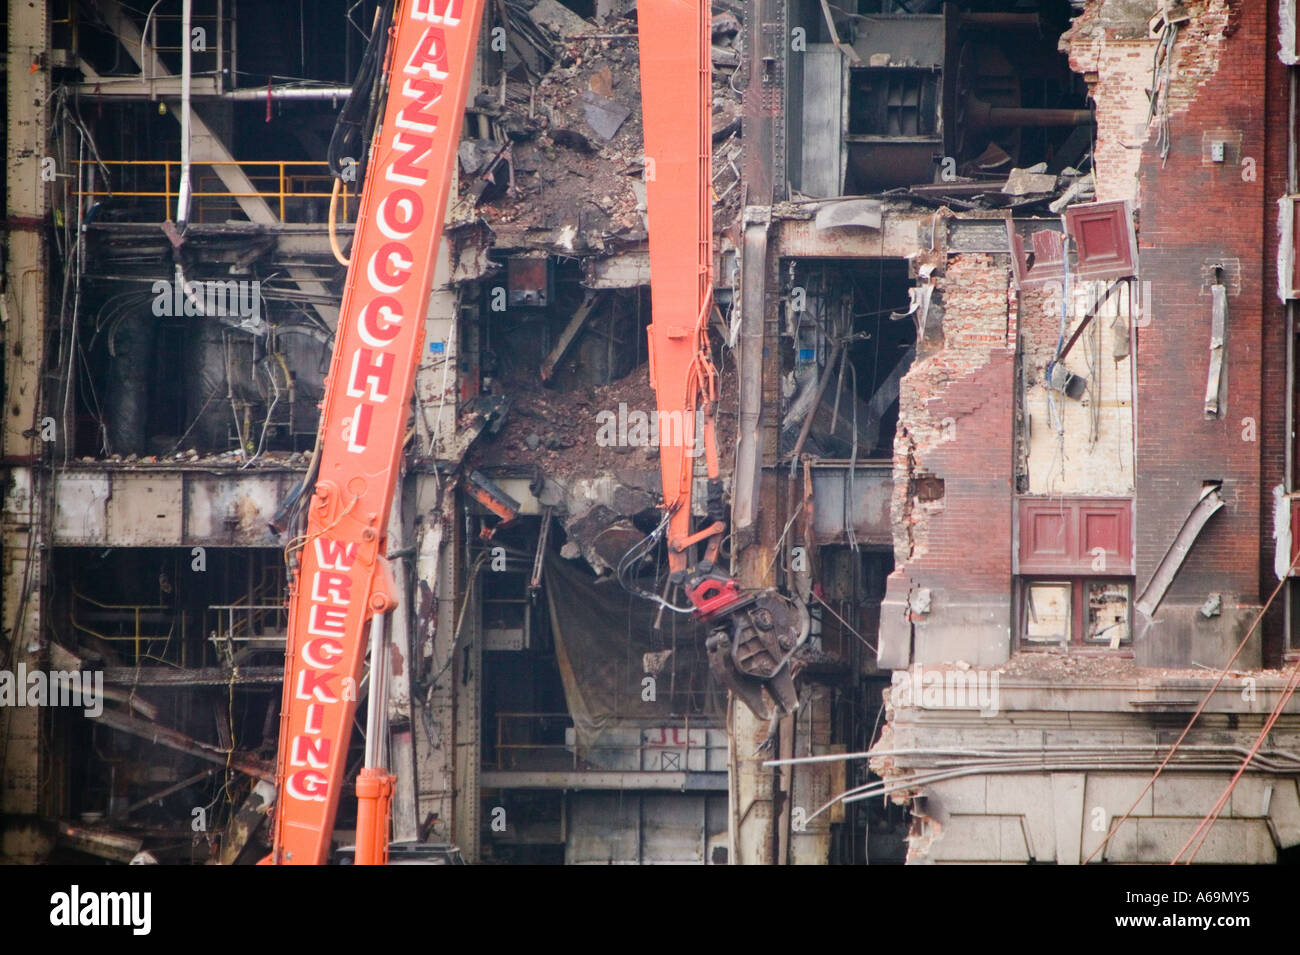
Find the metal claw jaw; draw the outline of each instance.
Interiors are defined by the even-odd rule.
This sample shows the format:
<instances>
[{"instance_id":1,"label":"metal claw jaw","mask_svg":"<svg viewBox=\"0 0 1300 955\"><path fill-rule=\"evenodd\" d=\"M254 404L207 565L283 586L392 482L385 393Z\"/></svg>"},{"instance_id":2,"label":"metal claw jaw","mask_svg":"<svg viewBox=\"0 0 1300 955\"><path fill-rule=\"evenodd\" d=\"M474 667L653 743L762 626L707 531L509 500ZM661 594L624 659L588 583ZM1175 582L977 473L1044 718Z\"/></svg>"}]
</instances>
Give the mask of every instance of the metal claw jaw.
<instances>
[{"instance_id":1,"label":"metal claw jaw","mask_svg":"<svg viewBox=\"0 0 1300 955\"><path fill-rule=\"evenodd\" d=\"M806 605L789 599L770 588L752 594L729 608L725 615L717 618L717 625L705 643L711 673L726 686L760 719L775 719L795 711L799 704L794 681L798 667L797 651L806 643L810 628L810 619ZM770 712L763 695L765 688L776 709Z\"/></svg>"}]
</instances>

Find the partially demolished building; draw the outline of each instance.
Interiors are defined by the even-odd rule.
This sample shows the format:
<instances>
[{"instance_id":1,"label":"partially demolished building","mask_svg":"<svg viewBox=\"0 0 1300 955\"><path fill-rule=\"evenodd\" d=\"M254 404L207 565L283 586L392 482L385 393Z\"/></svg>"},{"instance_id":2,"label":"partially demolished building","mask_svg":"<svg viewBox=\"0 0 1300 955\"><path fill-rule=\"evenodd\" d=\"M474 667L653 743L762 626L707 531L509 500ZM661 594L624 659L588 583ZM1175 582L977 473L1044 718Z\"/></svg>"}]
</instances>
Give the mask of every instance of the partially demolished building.
<instances>
[{"instance_id":1,"label":"partially demolished building","mask_svg":"<svg viewBox=\"0 0 1300 955\"><path fill-rule=\"evenodd\" d=\"M789 864L916 862L1277 862L1300 843L1300 723L1295 714L1294 349L1297 44L1291 0L713 0L713 165L719 437L730 518L725 558L745 586L778 586L807 603L818 664L800 675L800 709L770 727L710 677L702 627L641 598L665 587L664 547L642 546L661 516L658 440L665 431L646 372L649 268L635 3L630 0L499 0L487 6L442 247L388 548L401 594L393 624L387 752L396 775L394 841L436 843L471 862ZM293 543L285 533L309 473L360 180L368 100L350 95L374 69L376 0L10 1L6 23L2 581L0 656L0 854L13 861L249 862L266 852ZM17 674L97 674L96 707L26 706ZM355 824L345 798L336 842Z\"/></svg>"}]
</instances>

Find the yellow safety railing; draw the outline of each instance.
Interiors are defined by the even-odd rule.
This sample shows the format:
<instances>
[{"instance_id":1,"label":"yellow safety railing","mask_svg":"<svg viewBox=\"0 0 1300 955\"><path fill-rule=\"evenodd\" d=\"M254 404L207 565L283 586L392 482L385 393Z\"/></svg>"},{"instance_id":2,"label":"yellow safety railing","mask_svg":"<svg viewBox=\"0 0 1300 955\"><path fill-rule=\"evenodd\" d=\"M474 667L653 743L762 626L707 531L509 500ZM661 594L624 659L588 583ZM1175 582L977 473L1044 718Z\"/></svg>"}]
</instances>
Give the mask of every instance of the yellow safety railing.
<instances>
[{"instance_id":1,"label":"yellow safety railing","mask_svg":"<svg viewBox=\"0 0 1300 955\"><path fill-rule=\"evenodd\" d=\"M180 667L187 666L185 614L168 605L108 604L89 597L72 588L73 599L70 612L71 622L74 628L105 642L133 644L133 665L139 665L143 659L175 665L175 661L149 653L151 644L162 642L164 655L175 631L176 619L180 624ZM102 617L114 617L116 622L127 625L132 632L125 634L107 634L94 629L78 618L77 607L78 601L89 605L99 612ZM167 633L143 633L142 624L165 624Z\"/></svg>"},{"instance_id":2,"label":"yellow safety railing","mask_svg":"<svg viewBox=\"0 0 1300 955\"><path fill-rule=\"evenodd\" d=\"M215 626L208 625L208 640L226 664L233 662L236 644L261 649L272 649L284 646L287 636L288 606L282 602L273 604L257 604L241 603L208 606L207 611L209 619L215 618Z\"/></svg>"},{"instance_id":3,"label":"yellow safety railing","mask_svg":"<svg viewBox=\"0 0 1300 955\"><path fill-rule=\"evenodd\" d=\"M579 766L577 750L564 742L563 730L573 725L571 716L566 713L526 713L502 712L497 714L496 751L496 769L518 769L520 762L528 762L531 755L533 765L550 755L556 757L558 762L570 762L575 769ZM553 735L556 728L561 730L560 741L547 743L534 741L530 737ZM521 741L521 736L530 738Z\"/></svg>"},{"instance_id":4,"label":"yellow safety railing","mask_svg":"<svg viewBox=\"0 0 1300 955\"><path fill-rule=\"evenodd\" d=\"M197 187L191 193L197 215L191 221L204 222L203 214L216 199L228 210L242 198L261 198L276 212L281 222L290 222L289 213L295 210L294 200L319 199L326 206L330 198L333 179L326 161L263 160L203 160L190 163ZM162 222L172 217L179 188L181 161L166 159L162 160L106 160L102 162L87 160L80 162L98 173L102 164L114 179L111 191L105 185L90 189L78 189L75 194L80 198L140 198L161 200ZM207 188L214 182L220 183L218 174L202 175L199 170L228 166L239 167L256 190L252 192L231 192L223 187ZM357 196L344 185L342 190L341 221L350 221L350 204Z\"/></svg>"}]
</instances>

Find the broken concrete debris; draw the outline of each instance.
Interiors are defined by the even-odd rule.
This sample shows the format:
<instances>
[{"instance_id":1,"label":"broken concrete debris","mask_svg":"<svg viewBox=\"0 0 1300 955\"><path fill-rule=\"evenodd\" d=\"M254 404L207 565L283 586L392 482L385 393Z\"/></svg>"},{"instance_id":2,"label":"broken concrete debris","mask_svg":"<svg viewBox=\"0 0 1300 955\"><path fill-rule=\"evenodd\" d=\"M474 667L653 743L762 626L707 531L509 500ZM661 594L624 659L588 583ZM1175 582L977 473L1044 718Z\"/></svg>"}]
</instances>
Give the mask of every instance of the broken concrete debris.
<instances>
[{"instance_id":1,"label":"broken concrete debris","mask_svg":"<svg viewBox=\"0 0 1300 955\"><path fill-rule=\"evenodd\" d=\"M579 34L594 32L594 25L590 23L556 0L538 0L527 14L537 26L551 31L560 40L567 39Z\"/></svg>"},{"instance_id":2,"label":"broken concrete debris","mask_svg":"<svg viewBox=\"0 0 1300 955\"><path fill-rule=\"evenodd\" d=\"M1005 184L1002 189L1003 193L1015 196L1023 196L1029 194L1052 193L1056 191L1058 176L1046 173L1046 163L1039 163L1029 169L1012 169Z\"/></svg>"},{"instance_id":3,"label":"broken concrete debris","mask_svg":"<svg viewBox=\"0 0 1300 955\"><path fill-rule=\"evenodd\" d=\"M621 125L631 112L629 108L608 97L589 89L581 94L578 99L582 106L584 116L588 125L606 142L613 139Z\"/></svg>"}]
</instances>

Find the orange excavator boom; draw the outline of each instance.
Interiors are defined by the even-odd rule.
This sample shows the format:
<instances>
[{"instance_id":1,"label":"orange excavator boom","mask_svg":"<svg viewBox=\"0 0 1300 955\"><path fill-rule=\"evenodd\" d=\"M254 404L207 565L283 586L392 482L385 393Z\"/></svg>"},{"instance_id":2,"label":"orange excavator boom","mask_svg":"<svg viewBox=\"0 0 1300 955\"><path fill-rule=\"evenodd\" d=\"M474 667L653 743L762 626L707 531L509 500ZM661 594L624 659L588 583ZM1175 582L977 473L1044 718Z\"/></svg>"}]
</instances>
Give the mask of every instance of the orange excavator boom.
<instances>
[{"instance_id":1,"label":"orange excavator boom","mask_svg":"<svg viewBox=\"0 0 1300 955\"><path fill-rule=\"evenodd\" d=\"M713 306L711 87L711 4L697 0L666 0L638 6L638 14L651 278L652 321L648 329L651 384L655 391L660 425L660 460L668 525L669 566L674 571L685 571L692 542L709 539L715 548L725 526L720 513L711 514L710 525L694 536L691 532L691 501L696 442L703 439L711 497L717 488L717 511L722 505L714 421L717 399L717 377L710 353L708 323ZM704 410L703 435L696 434L698 410ZM663 427L680 419L680 427Z\"/></svg>"},{"instance_id":2,"label":"orange excavator boom","mask_svg":"<svg viewBox=\"0 0 1300 955\"><path fill-rule=\"evenodd\" d=\"M322 864L327 861L362 674L368 623L393 608L395 596L385 568L385 536L407 428L437 250L441 236L482 12L482 0L397 0L392 20L383 83L388 98L371 148L322 407L318 444L318 476L308 508L306 533L291 544L298 565L290 585L290 608L277 769L277 797L270 864ZM358 814L358 862L383 862L386 849L391 775L368 759L357 789L364 802ZM372 670L380 672L386 660L375 654Z\"/></svg>"},{"instance_id":3,"label":"orange excavator boom","mask_svg":"<svg viewBox=\"0 0 1300 955\"><path fill-rule=\"evenodd\" d=\"M327 861L364 662L367 626L371 634L372 686L365 764L358 781L357 863L386 862L393 778L382 765L383 617L396 601L385 563L385 533L399 472L423 330L484 0L396 0L381 83L388 95L368 161L316 446L317 478L308 507L305 533L289 546L298 567L292 576L272 846L267 864L321 864ZM714 569L726 523L715 430L718 389L707 330L713 307L712 250L710 5L704 0L642 0L639 10L653 319L648 331L651 379L661 422L681 422L659 441L671 579L687 593L696 615L717 627L708 642L710 666L756 713L764 710L763 687L784 713L798 705L792 680L793 658L808 634L807 609L772 590L743 593L735 580ZM702 439L708 469L706 525L692 533L692 488L696 442Z\"/></svg>"},{"instance_id":4,"label":"orange excavator boom","mask_svg":"<svg viewBox=\"0 0 1300 955\"><path fill-rule=\"evenodd\" d=\"M692 613L714 629L706 644L712 672L757 714L768 714L764 690L774 703L773 718L798 707L794 678L811 624L806 606L771 589L747 592L716 566L727 521L716 439L717 373L710 354L709 324L713 311L711 4L705 0L655 0L638 4L638 14L651 278L652 320L648 330L650 374L660 423L659 450L667 528L669 582L686 593ZM703 527L692 532L694 465L701 439L706 465L706 513ZM685 609L658 598L662 607ZM681 418L680 428L663 427Z\"/></svg>"}]
</instances>

